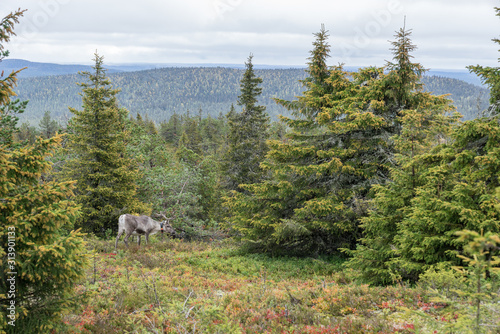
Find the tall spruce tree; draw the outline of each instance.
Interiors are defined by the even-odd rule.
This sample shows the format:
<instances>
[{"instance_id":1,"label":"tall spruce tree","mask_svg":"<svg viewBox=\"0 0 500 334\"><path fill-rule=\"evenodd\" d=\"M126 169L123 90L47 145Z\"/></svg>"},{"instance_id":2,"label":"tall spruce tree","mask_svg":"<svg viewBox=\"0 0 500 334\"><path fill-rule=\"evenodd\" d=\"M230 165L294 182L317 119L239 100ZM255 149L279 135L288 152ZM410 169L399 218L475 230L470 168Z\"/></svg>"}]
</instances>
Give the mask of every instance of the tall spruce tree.
<instances>
[{"instance_id":1,"label":"tall spruce tree","mask_svg":"<svg viewBox=\"0 0 500 334\"><path fill-rule=\"evenodd\" d=\"M384 284L403 279L414 279L414 273L397 265L399 250L396 239L401 232L401 224L411 212L412 203L417 195L419 187L427 182L429 165L418 158L438 144L447 140L460 115L446 116L454 109L445 96L434 96L428 92L424 92L421 80L424 69L420 64L411 62L411 53L415 48L410 39L411 32L402 27L396 35L396 40L392 42L393 61L387 63L388 74L385 79L389 100L387 104L398 114L395 125L401 129L391 139L394 143L395 153L394 160L396 164L390 170L390 183L375 185L373 191L375 197L370 204L369 215L361 219L363 234L356 250L348 252L352 255L349 266L359 269L366 281L376 284Z\"/></svg>"},{"instance_id":2,"label":"tall spruce tree","mask_svg":"<svg viewBox=\"0 0 500 334\"><path fill-rule=\"evenodd\" d=\"M138 172L133 162L126 153L126 141L127 135L125 122L128 117L128 112L118 107L116 97L119 90L112 88L103 65L103 57L95 53L93 73L87 72L80 73L89 81L78 85L82 86L83 110L69 109L74 115L67 126L70 131L68 149L72 156L66 167L66 173L69 178L76 180L76 197L82 208L82 216L79 224L87 231L102 234L108 229L116 229L118 216L123 213L130 212L141 213L147 211L146 207L137 201L135 197Z\"/></svg>"},{"instance_id":3,"label":"tall spruce tree","mask_svg":"<svg viewBox=\"0 0 500 334\"><path fill-rule=\"evenodd\" d=\"M416 280L420 274L439 263L464 265L456 255L463 252L464 246L456 238L456 233L464 229L479 232L500 233L500 215L498 209L498 197L500 166L500 116L498 112L500 104L500 67L483 67L478 65L468 67L471 71L479 75L485 84L490 87L491 104L484 117L466 122L452 130L450 141L434 147L428 152L415 156L412 163L422 165L422 177L415 191L415 195L398 225L393 245L396 250L388 263L392 273L400 277ZM499 39L493 39L495 43L500 43ZM499 17L500 9L495 8Z\"/></svg>"},{"instance_id":4,"label":"tall spruce tree","mask_svg":"<svg viewBox=\"0 0 500 334\"><path fill-rule=\"evenodd\" d=\"M32 145L14 144L10 135L16 131L17 113L11 108L5 108L11 103L10 99L14 94L17 70L4 78L0 78L0 126L3 139L0 143L0 311L0 333L47 333L53 330L65 331L60 316L81 301L81 296L75 298L74 288L76 283L84 277L87 263L82 233L73 230L75 221L79 214L79 209L73 199L73 182L44 182L41 175L50 171L51 165L48 158L61 141L61 136L56 136L48 140L38 138ZM7 56L3 45L14 34L13 27L25 11L18 11L8 15L0 21L0 58Z\"/></svg>"},{"instance_id":5,"label":"tall spruce tree","mask_svg":"<svg viewBox=\"0 0 500 334\"><path fill-rule=\"evenodd\" d=\"M230 117L228 118L229 132L227 140L228 144L222 167L225 172L225 179L224 182L226 189L240 191L239 184L252 184L262 180L263 174L260 164L265 156L268 149L266 143L270 121L269 117L265 111L266 107L258 105L258 97L262 92L262 88L258 87L262 83L262 79L256 76L252 64L253 55L250 55L246 63L246 69L240 84L240 93L237 105L241 106L243 110L239 113L230 113Z\"/></svg>"},{"instance_id":6,"label":"tall spruce tree","mask_svg":"<svg viewBox=\"0 0 500 334\"><path fill-rule=\"evenodd\" d=\"M263 163L264 168L270 172L270 179L257 184L244 186L249 194L240 194L231 199L228 203L234 213L232 220L234 226L244 238L259 249L271 251L282 251L298 253L320 251L331 248L333 242L326 231L334 214L334 206L324 200L334 185L329 175L329 169L338 167L338 159L332 157L327 150L331 143L331 138L328 134L328 128L319 122L317 117L332 102L328 99L339 100L342 91L346 90L351 84L341 66L329 70L325 62L329 56L328 32L322 27L321 31L315 35L314 48L311 52L307 72L309 76L301 82L305 88L305 92L294 101L276 99L276 102L290 110L295 118L280 118L291 130L285 141L271 141L268 157Z\"/></svg>"}]
</instances>

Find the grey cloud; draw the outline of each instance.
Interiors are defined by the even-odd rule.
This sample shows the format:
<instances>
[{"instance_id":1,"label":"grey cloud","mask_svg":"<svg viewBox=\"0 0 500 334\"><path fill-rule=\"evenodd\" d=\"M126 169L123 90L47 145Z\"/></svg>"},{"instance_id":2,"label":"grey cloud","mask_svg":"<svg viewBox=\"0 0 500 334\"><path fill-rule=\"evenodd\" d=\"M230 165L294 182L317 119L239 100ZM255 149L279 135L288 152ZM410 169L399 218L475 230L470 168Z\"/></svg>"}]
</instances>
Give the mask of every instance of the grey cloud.
<instances>
[{"instance_id":1,"label":"grey cloud","mask_svg":"<svg viewBox=\"0 0 500 334\"><path fill-rule=\"evenodd\" d=\"M472 1L468 0L353 0L349 1L313 0L308 1L288 0L166 0L119 1L115 0L25 0L20 4L30 10L17 30L19 35L8 47L13 57L24 58L34 61L69 62L88 62L97 47L110 62L181 62L242 63L251 51L255 54L254 60L262 64L300 65L305 63L314 38L312 34L320 29L320 24L324 23L331 33L332 56L331 63L345 62L349 65L383 65L386 59L391 59L389 40L393 39L394 32L402 26L405 14L407 28L413 29L413 42L419 46L414 58L426 67L447 66L462 66L491 59L494 64L497 58L496 46L490 39L496 37L500 22L493 9L497 0ZM0 12L5 14L20 7L19 0L1 0Z\"/></svg>"}]
</instances>

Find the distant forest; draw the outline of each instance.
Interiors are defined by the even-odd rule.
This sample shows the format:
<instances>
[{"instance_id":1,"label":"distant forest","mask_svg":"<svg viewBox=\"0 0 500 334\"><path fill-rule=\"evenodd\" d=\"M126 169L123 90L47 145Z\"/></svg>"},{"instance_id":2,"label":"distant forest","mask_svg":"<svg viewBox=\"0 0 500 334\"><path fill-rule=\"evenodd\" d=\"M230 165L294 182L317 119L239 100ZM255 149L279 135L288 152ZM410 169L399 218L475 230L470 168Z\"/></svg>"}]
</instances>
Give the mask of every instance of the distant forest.
<instances>
[{"instance_id":1,"label":"distant forest","mask_svg":"<svg viewBox=\"0 0 500 334\"><path fill-rule=\"evenodd\" d=\"M239 93L243 70L219 67L213 68L177 68L173 67L133 72L110 73L109 76L115 86L121 89L118 98L120 105L126 108L134 115L138 113L157 122L168 120L173 113L182 114L188 110L194 113L202 112L202 116L225 114L230 110L231 104L235 104ZM64 123L70 117L68 107L81 108L81 88L76 83L82 81L81 75L61 75L59 76L45 76L20 79L16 90L20 99L30 101L26 111L21 117L21 122L28 122L35 126L42 118L45 111L50 111L52 117ZM424 76L425 89L438 95L450 93L458 112L464 115L464 120L475 119L488 105L489 93L487 89L455 79L435 76ZM304 69L262 69L255 71L257 76L263 78L263 92L259 99L259 103L267 107L267 111L273 120L280 114L288 116L288 111L271 100L275 97L290 100L301 94L304 88L299 81L307 76Z\"/></svg>"}]
</instances>

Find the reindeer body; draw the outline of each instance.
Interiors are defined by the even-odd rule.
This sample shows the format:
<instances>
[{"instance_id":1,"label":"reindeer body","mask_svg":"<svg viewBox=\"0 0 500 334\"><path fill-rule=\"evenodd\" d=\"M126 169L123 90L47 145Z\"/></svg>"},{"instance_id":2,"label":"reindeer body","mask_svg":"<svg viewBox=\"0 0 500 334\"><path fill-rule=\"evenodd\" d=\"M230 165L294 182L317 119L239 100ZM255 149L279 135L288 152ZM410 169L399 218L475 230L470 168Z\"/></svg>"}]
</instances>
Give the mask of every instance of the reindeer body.
<instances>
[{"instance_id":1,"label":"reindeer body","mask_svg":"<svg viewBox=\"0 0 500 334\"><path fill-rule=\"evenodd\" d=\"M142 235L145 235L147 244L149 240L149 236L158 232L163 229L164 230L171 235L175 235L175 232L167 220L160 222L156 221L150 217L145 215L137 216L132 215L128 214L124 214L119 217L118 229L118 233L115 244L115 251L117 247L120 236L125 233L124 243L128 248L128 238L132 235L138 235L138 245L140 245L140 240Z\"/></svg>"}]
</instances>

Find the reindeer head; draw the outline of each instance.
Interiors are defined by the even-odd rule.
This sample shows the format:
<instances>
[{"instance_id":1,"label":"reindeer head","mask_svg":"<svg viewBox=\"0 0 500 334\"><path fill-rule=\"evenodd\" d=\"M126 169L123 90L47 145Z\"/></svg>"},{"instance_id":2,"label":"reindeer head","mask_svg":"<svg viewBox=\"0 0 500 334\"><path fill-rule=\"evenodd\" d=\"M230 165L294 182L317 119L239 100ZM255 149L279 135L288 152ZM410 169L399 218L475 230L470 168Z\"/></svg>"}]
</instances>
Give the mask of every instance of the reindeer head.
<instances>
[{"instance_id":1,"label":"reindeer head","mask_svg":"<svg viewBox=\"0 0 500 334\"><path fill-rule=\"evenodd\" d=\"M175 237L177 235L173 227L171 226L170 221L174 218L167 218L164 214L160 214L160 215L164 220L160 222L160 232L163 233L164 233L164 231L170 235L170 236Z\"/></svg>"}]
</instances>

